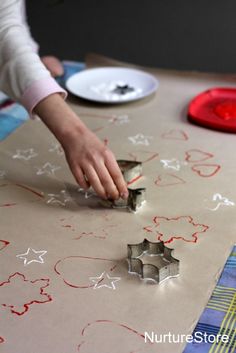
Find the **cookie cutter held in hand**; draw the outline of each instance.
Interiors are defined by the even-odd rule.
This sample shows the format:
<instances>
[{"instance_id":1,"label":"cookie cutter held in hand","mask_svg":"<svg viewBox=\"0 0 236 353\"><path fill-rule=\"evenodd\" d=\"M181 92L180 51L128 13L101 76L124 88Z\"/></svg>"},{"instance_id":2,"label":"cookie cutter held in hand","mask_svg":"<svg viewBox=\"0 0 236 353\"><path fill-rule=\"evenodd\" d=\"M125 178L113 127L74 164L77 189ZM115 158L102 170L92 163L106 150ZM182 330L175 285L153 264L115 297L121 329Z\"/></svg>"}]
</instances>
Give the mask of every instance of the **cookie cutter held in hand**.
<instances>
[{"instance_id":1,"label":"cookie cutter held in hand","mask_svg":"<svg viewBox=\"0 0 236 353\"><path fill-rule=\"evenodd\" d=\"M117 200L112 200L110 199L102 201L102 204L107 207L118 208L126 208L131 211L135 212L142 206L145 201L145 197L146 189L144 188L138 188L136 189L128 189L129 193L128 199L125 200L121 198ZM129 185L134 182L142 176L142 162L123 160L116 160L122 173L125 181Z\"/></svg>"},{"instance_id":2,"label":"cookie cutter held in hand","mask_svg":"<svg viewBox=\"0 0 236 353\"><path fill-rule=\"evenodd\" d=\"M145 195L146 189L144 188L139 188L137 189L128 189L129 194L128 199L124 200L125 199L120 198L117 200L104 200L103 199L102 204L107 207L118 208L126 208L131 211L136 212L142 206L145 201Z\"/></svg>"},{"instance_id":3,"label":"cookie cutter held in hand","mask_svg":"<svg viewBox=\"0 0 236 353\"><path fill-rule=\"evenodd\" d=\"M132 274L138 274L142 279L156 283L160 283L169 278L179 276L179 261L171 255L173 249L166 247L162 241L158 242L151 242L147 239L144 239L142 243L136 244L128 244L128 254L127 258L129 267L128 272ZM158 260L156 265L148 263L144 263L141 258L145 255L154 257Z\"/></svg>"}]
</instances>

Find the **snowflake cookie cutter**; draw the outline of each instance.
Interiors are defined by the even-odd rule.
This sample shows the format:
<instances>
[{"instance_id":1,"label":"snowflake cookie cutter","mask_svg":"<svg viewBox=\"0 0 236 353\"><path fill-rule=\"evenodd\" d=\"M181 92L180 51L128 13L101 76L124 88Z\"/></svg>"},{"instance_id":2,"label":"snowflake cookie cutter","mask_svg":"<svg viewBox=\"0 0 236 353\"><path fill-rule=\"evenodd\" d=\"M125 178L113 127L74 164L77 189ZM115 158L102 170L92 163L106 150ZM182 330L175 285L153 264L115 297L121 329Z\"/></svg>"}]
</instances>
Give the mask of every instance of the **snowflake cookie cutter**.
<instances>
[{"instance_id":1,"label":"snowflake cookie cutter","mask_svg":"<svg viewBox=\"0 0 236 353\"><path fill-rule=\"evenodd\" d=\"M120 169L127 184L130 184L137 180L137 179L141 177L142 173L142 162L125 160L117 160L118 165Z\"/></svg>"},{"instance_id":2,"label":"snowflake cookie cutter","mask_svg":"<svg viewBox=\"0 0 236 353\"><path fill-rule=\"evenodd\" d=\"M172 256L173 249L166 247L162 241L158 242L152 242L145 238L142 243L136 244L127 244L128 254L127 258L128 262L128 272L131 274L138 274L140 278L158 284L172 277L177 277L179 274L179 265L180 261ZM144 263L141 258L146 255L147 255L153 258L155 257L155 265L150 263Z\"/></svg>"},{"instance_id":3,"label":"snowflake cookie cutter","mask_svg":"<svg viewBox=\"0 0 236 353\"><path fill-rule=\"evenodd\" d=\"M102 203L104 206L114 208L127 208L129 211L134 212L138 211L142 206L145 203L146 199L145 201L146 188L129 189L128 187L128 190L129 194L128 199L124 200L125 199L120 198L117 200L103 200Z\"/></svg>"}]
</instances>

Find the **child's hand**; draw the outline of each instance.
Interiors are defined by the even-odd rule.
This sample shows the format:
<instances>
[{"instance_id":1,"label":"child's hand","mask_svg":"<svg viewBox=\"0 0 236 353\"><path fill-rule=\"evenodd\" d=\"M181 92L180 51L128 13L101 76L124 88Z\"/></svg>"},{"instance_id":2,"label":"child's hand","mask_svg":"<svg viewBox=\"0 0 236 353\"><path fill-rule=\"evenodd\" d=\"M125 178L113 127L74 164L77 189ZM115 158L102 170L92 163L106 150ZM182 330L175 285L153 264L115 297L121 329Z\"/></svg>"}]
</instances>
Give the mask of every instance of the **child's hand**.
<instances>
[{"instance_id":1,"label":"child's hand","mask_svg":"<svg viewBox=\"0 0 236 353\"><path fill-rule=\"evenodd\" d=\"M71 132L70 137L62 138L61 143L65 151L65 152L68 163L73 174L78 183L82 188L86 189L91 185L97 194L103 198L109 198L116 199L120 197L127 198L128 194L127 188L120 170L113 154L89 129L85 128L82 132L78 129Z\"/></svg>"},{"instance_id":2,"label":"child's hand","mask_svg":"<svg viewBox=\"0 0 236 353\"><path fill-rule=\"evenodd\" d=\"M85 189L91 186L100 197L116 199L120 197L127 198L128 192L126 184L113 154L83 123L58 94L52 94L43 100L36 106L35 111L40 117L60 142L65 152L66 157L71 170L75 178L81 187Z\"/></svg>"},{"instance_id":3,"label":"child's hand","mask_svg":"<svg viewBox=\"0 0 236 353\"><path fill-rule=\"evenodd\" d=\"M55 77L63 75L64 71L63 67L61 63L56 57L52 56L45 56L41 57L41 59L42 63L43 62L46 67L50 72L53 77Z\"/></svg>"}]
</instances>

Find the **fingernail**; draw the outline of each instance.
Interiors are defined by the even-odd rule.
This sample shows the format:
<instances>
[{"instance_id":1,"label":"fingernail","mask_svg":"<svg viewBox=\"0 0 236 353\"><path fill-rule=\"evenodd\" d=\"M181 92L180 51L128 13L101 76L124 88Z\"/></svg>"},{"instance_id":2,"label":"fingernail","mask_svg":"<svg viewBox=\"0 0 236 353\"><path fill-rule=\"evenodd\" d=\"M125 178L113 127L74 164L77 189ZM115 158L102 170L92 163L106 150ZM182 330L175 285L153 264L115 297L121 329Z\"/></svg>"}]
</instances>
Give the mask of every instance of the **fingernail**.
<instances>
[{"instance_id":1,"label":"fingernail","mask_svg":"<svg viewBox=\"0 0 236 353\"><path fill-rule=\"evenodd\" d=\"M127 199L129 195L128 191L127 191L123 193L122 192L121 196L123 199Z\"/></svg>"}]
</instances>

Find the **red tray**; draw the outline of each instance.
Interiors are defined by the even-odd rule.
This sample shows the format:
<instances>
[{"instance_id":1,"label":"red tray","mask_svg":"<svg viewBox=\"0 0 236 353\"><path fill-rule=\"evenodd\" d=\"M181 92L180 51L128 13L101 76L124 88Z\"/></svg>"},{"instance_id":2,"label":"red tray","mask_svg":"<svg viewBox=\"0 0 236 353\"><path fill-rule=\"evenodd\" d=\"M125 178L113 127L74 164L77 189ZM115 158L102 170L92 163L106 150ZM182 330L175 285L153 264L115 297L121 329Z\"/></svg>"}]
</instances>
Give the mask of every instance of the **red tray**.
<instances>
[{"instance_id":1,"label":"red tray","mask_svg":"<svg viewBox=\"0 0 236 353\"><path fill-rule=\"evenodd\" d=\"M195 123L212 129L235 133L236 133L236 89L232 88L215 88L206 91L200 94L193 99L190 103L188 111L188 118Z\"/></svg>"}]
</instances>

